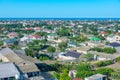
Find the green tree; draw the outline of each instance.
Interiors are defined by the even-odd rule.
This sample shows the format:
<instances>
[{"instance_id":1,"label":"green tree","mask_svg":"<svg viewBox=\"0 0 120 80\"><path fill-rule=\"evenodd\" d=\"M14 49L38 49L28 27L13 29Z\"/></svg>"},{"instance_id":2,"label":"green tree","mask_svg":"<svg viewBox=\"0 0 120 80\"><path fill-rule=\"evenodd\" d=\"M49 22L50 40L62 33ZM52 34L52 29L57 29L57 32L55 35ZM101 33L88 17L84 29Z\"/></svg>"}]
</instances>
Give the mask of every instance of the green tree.
<instances>
[{"instance_id":1,"label":"green tree","mask_svg":"<svg viewBox=\"0 0 120 80\"><path fill-rule=\"evenodd\" d=\"M88 53L85 55L85 59L86 57L88 61L91 61L94 57L94 55L90 53Z\"/></svg>"},{"instance_id":2,"label":"green tree","mask_svg":"<svg viewBox=\"0 0 120 80\"><path fill-rule=\"evenodd\" d=\"M15 41L14 44L15 45L17 46L19 43L18 41Z\"/></svg>"},{"instance_id":3,"label":"green tree","mask_svg":"<svg viewBox=\"0 0 120 80\"><path fill-rule=\"evenodd\" d=\"M45 32L38 32L35 34L42 36L46 36L48 34Z\"/></svg>"},{"instance_id":4,"label":"green tree","mask_svg":"<svg viewBox=\"0 0 120 80\"><path fill-rule=\"evenodd\" d=\"M120 56L116 58L117 62L120 62Z\"/></svg>"},{"instance_id":5,"label":"green tree","mask_svg":"<svg viewBox=\"0 0 120 80\"><path fill-rule=\"evenodd\" d=\"M77 71L76 77L79 78L83 78L84 79L86 77L93 75L93 72L89 64L87 63L82 63L80 64L76 67Z\"/></svg>"},{"instance_id":6,"label":"green tree","mask_svg":"<svg viewBox=\"0 0 120 80\"><path fill-rule=\"evenodd\" d=\"M71 79L68 75L69 71L66 69L64 69L62 74L60 75L60 79L58 80L71 80Z\"/></svg>"},{"instance_id":7,"label":"green tree","mask_svg":"<svg viewBox=\"0 0 120 80\"><path fill-rule=\"evenodd\" d=\"M56 48L52 46L50 46L47 48L47 52L52 53L56 51Z\"/></svg>"},{"instance_id":8,"label":"green tree","mask_svg":"<svg viewBox=\"0 0 120 80\"><path fill-rule=\"evenodd\" d=\"M1 46L5 43L3 41L0 41L0 46Z\"/></svg>"},{"instance_id":9,"label":"green tree","mask_svg":"<svg viewBox=\"0 0 120 80\"><path fill-rule=\"evenodd\" d=\"M93 73L92 71L81 71L77 73L76 76L78 78L80 78L85 79L83 78L88 77L94 74Z\"/></svg>"},{"instance_id":10,"label":"green tree","mask_svg":"<svg viewBox=\"0 0 120 80\"><path fill-rule=\"evenodd\" d=\"M104 52L109 54L113 54L117 51L115 50L117 49L109 47L103 48L101 48L95 47L91 49L94 51L100 52Z\"/></svg>"},{"instance_id":11,"label":"green tree","mask_svg":"<svg viewBox=\"0 0 120 80\"><path fill-rule=\"evenodd\" d=\"M50 57L47 55L42 54L40 55L39 56L39 60L41 61L46 60L50 60Z\"/></svg>"},{"instance_id":12,"label":"green tree","mask_svg":"<svg viewBox=\"0 0 120 80\"><path fill-rule=\"evenodd\" d=\"M62 43L58 43L60 44L58 45L62 52L63 51L67 48L67 43L65 42L60 42Z\"/></svg>"},{"instance_id":13,"label":"green tree","mask_svg":"<svg viewBox=\"0 0 120 80\"><path fill-rule=\"evenodd\" d=\"M70 36L71 29L69 28L62 27L62 29L61 27L57 34L61 36Z\"/></svg>"},{"instance_id":14,"label":"green tree","mask_svg":"<svg viewBox=\"0 0 120 80\"><path fill-rule=\"evenodd\" d=\"M3 62L1 58L0 61L1 62Z\"/></svg>"},{"instance_id":15,"label":"green tree","mask_svg":"<svg viewBox=\"0 0 120 80\"><path fill-rule=\"evenodd\" d=\"M55 78L59 79L60 76L59 73L55 72L53 74L53 78Z\"/></svg>"},{"instance_id":16,"label":"green tree","mask_svg":"<svg viewBox=\"0 0 120 80\"><path fill-rule=\"evenodd\" d=\"M111 79L118 80L120 80L120 69L115 70L117 71L111 73Z\"/></svg>"},{"instance_id":17,"label":"green tree","mask_svg":"<svg viewBox=\"0 0 120 80\"><path fill-rule=\"evenodd\" d=\"M27 48L26 47L25 52L27 56L32 56L33 58L32 50Z\"/></svg>"},{"instance_id":18,"label":"green tree","mask_svg":"<svg viewBox=\"0 0 120 80\"><path fill-rule=\"evenodd\" d=\"M91 71L91 69L90 64L86 63L80 63L80 64L76 66L76 68L78 72L83 71Z\"/></svg>"}]
</instances>

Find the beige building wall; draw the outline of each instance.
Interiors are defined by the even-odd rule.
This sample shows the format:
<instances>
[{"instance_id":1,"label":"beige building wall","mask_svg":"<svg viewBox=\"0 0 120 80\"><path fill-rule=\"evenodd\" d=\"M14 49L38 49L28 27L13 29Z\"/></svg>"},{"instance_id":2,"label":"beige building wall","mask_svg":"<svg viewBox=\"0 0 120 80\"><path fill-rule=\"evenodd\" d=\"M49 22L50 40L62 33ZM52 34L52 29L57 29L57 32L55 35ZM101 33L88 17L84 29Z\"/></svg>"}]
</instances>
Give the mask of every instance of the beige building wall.
<instances>
[{"instance_id":1,"label":"beige building wall","mask_svg":"<svg viewBox=\"0 0 120 80\"><path fill-rule=\"evenodd\" d=\"M6 57L1 54L0 55L0 60L2 60L4 62L9 62L9 61Z\"/></svg>"}]
</instances>

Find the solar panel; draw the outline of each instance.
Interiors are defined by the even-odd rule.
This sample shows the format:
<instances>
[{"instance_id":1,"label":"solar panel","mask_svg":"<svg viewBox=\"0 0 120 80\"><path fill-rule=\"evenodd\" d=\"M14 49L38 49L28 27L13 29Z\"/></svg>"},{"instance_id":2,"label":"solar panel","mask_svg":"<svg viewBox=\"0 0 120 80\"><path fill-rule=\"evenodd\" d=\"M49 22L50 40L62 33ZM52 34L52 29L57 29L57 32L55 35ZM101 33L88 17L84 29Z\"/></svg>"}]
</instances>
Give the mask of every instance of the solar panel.
<instances>
[{"instance_id":1,"label":"solar panel","mask_svg":"<svg viewBox=\"0 0 120 80\"><path fill-rule=\"evenodd\" d=\"M81 54L77 52L73 51L69 51L64 55L66 56L70 56L75 58L79 58Z\"/></svg>"},{"instance_id":2,"label":"solar panel","mask_svg":"<svg viewBox=\"0 0 120 80\"><path fill-rule=\"evenodd\" d=\"M109 44L110 46L115 47L120 47L120 44L116 42L113 42Z\"/></svg>"}]
</instances>

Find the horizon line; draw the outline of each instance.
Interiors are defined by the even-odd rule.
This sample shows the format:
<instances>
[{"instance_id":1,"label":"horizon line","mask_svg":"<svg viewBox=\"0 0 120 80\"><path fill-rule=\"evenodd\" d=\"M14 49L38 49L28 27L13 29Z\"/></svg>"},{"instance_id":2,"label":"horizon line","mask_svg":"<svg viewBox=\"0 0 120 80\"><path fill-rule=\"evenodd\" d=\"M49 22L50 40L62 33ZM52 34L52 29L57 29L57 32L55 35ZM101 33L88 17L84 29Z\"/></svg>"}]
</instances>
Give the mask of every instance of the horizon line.
<instances>
[{"instance_id":1,"label":"horizon line","mask_svg":"<svg viewBox=\"0 0 120 80\"><path fill-rule=\"evenodd\" d=\"M60 17L56 18L58 17L42 17L44 18L40 17L29 17L31 18L27 17L15 17L17 18L13 17L6 17L8 18L3 17L5 18L0 18L0 20L120 20L120 18L89 18L91 17L85 18L80 17L82 18L74 18L74 17L72 18L66 17L67 18L63 17L64 18Z\"/></svg>"}]
</instances>

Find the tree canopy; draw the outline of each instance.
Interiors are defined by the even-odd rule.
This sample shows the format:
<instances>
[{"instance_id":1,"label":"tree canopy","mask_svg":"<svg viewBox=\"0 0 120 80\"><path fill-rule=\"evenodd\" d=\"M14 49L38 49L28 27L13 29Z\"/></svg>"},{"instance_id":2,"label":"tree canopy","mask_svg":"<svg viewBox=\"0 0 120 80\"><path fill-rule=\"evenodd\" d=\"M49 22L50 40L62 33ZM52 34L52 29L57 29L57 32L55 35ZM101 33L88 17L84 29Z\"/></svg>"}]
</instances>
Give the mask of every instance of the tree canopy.
<instances>
[{"instance_id":1,"label":"tree canopy","mask_svg":"<svg viewBox=\"0 0 120 80\"><path fill-rule=\"evenodd\" d=\"M50 46L47 48L47 52L52 53L56 51L56 48L52 46Z\"/></svg>"}]
</instances>

